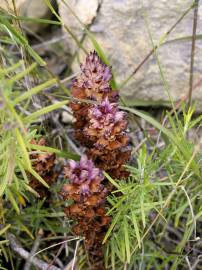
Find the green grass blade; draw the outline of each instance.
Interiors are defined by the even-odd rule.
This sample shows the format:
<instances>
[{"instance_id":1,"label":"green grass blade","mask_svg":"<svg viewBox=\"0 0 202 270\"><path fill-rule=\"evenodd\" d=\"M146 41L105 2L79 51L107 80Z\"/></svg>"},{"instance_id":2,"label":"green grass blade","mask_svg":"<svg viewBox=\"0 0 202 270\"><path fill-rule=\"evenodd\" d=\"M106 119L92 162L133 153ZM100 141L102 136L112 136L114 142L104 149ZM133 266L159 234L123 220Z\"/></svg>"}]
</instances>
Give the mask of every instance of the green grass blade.
<instances>
[{"instance_id":1,"label":"green grass blade","mask_svg":"<svg viewBox=\"0 0 202 270\"><path fill-rule=\"evenodd\" d=\"M0 68L0 75L5 75L9 74L9 73L14 71L20 67L21 65L22 67L23 61L21 60L15 64L14 63L11 67L7 68Z\"/></svg>"},{"instance_id":2,"label":"green grass blade","mask_svg":"<svg viewBox=\"0 0 202 270\"><path fill-rule=\"evenodd\" d=\"M116 216L114 218L105 236L102 243L104 243L102 244L106 243L107 239L108 239L112 231L119 219L121 214L121 212L118 212Z\"/></svg>"},{"instance_id":3,"label":"green grass blade","mask_svg":"<svg viewBox=\"0 0 202 270\"><path fill-rule=\"evenodd\" d=\"M139 248L141 248L141 241L140 232L138 226L138 225L135 214L134 212L131 212L131 217L135 231L135 233L136 235Z\"/></svg>"},{"instance_id":4,"label":"green grass blade","mask_svg":"<svg viewBox=\"0 0 202 270\"><path fill-rule=\"evenodd\" d=\"M58 155L59 156L64 157L69 159L78 160L80 159L80 156L71 152L63 151L51 147L43 146L32 144L28 143L30 144L28 144L30 149L33 149L47 152L52 153L54 153Z\"/></svg>"},{"instance_id":5,"label":"green grass blade","mask_svg":"<svg viewBox=\"0 0 202 270\"><path fill-rule=\"evenodd\" d=\"M11 37L16 41L18 45L23 46L33 58L39 65L44 66L46 65L46 62L32 49L27 40L14 26L12 26L10 22L0 16L0 22L7 30L9 34L9 35L13 35Z\"/></svg>"},{"instance_id":6,"label":"green grass blade","mask_svg":"<svg viewBox=\"0 0 202 270\"><path fill-rule=\"evenodd\" d=\"M126 218L128 217L124 217L123 226L124 232L125 244L124 242L125 246L126 252L127 263L130 263L130 256L131 258L130 248L129 233L129 232L127 224L128 224Z\"/></svg>"},{"instance_id":7,"label":"green grass blade","mask_svg":"<svg viewBox=\"0 0 202 270\"><path fill-rule=\"evenodd\" d=\"M175 141L175 137L173 135L168 129L163 126L156 120L152 117L145 113L134 108L132 108L120 106L120 109L128 111L136 115L145 120L149 123L151 124L163 133L169 138L170 138L170 139Z\"/></svg>"},{"instance_id":8,"label":"green grass blade","mask_svg":"<svg viewBox=\"0 0 202 270\"><path fill-rule=\"evenodd\" d=\"M9 240L2 240L1 242L0 240L0 245L7 244L5 243L9 243ZM7 269L0 266L0 269L7 270Z\"/></svg>"},{"instance_id":9,"label":"green grass blade","mask_svg":"<svg viewBox=\"0 0 202 270\"><path fill-rule=\"evenodd\" d=\"M13 20L24 21L35 24L38 23L36 24L41 24L56 25L61 26L62 24L61 22L53 20L44 19L33 17L19 16L8 14L10 15L2 15L1 13L1 17L8 20Z\"/></svg>"},{"instance_id":10,"label":"green grass blade","mask_svg":"<svg viewBox=\"0 0 202 270\"><path fill-rule=\"evenodd\" d=\"M0 230L0 235L4 234L11 226L11 224L6 225L3 229Z\"/></svg>"},{"instance_id":11,"label":"green grass blade","mask_svg":"<svg viewBox=\"0 0 202 270\"><path fill-rule=\"evenodd\" d=\"M27 168L28 171L42 184L46 187L49 188L49 186L45 181L36 171L31 168Z\"/></svg>"},{"instance_id":12,"label":"green grass blade","mask_svg":"<svg viewBox=\"0 0 202 270\"><path fill-rule=\"evenodd\" d=\"M180 141L173 133L163 126L156 120L152 117L145 113L133 108L126 107L120 106L120 109L128 111L144 119L149 123L159 130L170 139L175 146L180 150L184 157L187 161L188 162L192 154L191 152L192 150L187 148L187 143L185 140L184 144L182 138ZM198 165L197 165L195 160L193 159L191 163L191 166L197 176L201 179L201 174Z\"/></svg>"},{"instance_id":13,"label":"green grass blade","mask_svg":"<svg viewBox=\"0 0 202 270\"><path fill-rule=\"evenodd\" d=\"M29 73L35 69L37 65L36 63L32 63L34 64L30 64L32 65L28 67L24 70L20 72L14 76L10 78L9 82L12 83L13 83L23 78Z\"/></svg>"},{"instance_id":14,"label":"green grass blade","mask_svg":"<svg viewBox=\"0 0 202 270\"><path fill-rule=\"evenodd\" d=\"M185 37L181 37L169 40L164 43L165 44L173 43L181 41L184 42L188 41L192 41L192 38L194 37L190 36L183 36ZM202 34L197 34L196 36L196 40L201 40L202 38Z\"/></svg>"},{"instance_id":15,"label":"green grass blade","mask_svg":"<svg viewBox=\"0 0 202 270\"><path fill-rule=\"evenodd\" d=\"M39 110L26 117L25 118L24 120L26 123L34 121L35 119L50 112L60 108L64 105L68 104L69 102L67 99L66 101L62 101L46 107Z\"/></svg>"},{"instance_id":16,"label":"green grass blade","mask_svg":"<svg viewBox=\"0 0 202 270\"><path fill-rule=\"evenodd\" d=\"M14 105L19 104L17 103L21 102L26 99L30 98L31 96L36 94L50 86L57 83L57 80L56 79L52 79L42 84L35 87L24 93L15 99L13 102Z\"/></svg>"},{"instance_id":17,"label":"green grass blade","mask_svg":"<svg viewBox=\"0 0 202 270\"><path fill-rule=\"evenodd\" d=\"M112 177L107 173L105 172L103 173L106 178L118 189L120 189L120 185L119 187L118 182L117 184L115 180L114 182L114 178L113 180Z\"/></svg>"},{"instance_id":18,"label":"green grass blade","mask_svg":"<svg viewBox=\"0 0 202 270\"><path fill-rule=\"evenodd\" d=\"M5 192L7 186L12 183L15 167L15 147L13 143L12 142L8 150L8 161L7 159L5 166L6 164L6 173L5 175L0 182L0 197L4 194L4 190Z\"/></svg>"},{"instance_id":19,"label":"green grass blade","mask_svg":"<svg viewBox=\"0 0 202 270\"><path fill-rule=\"evenodd\" d=\"M26 168L31 169L32 166L30 160L29 155L27 151L27 147L21 134L17 128L15 131L15 132L18 143L22 152L22 156L21 154L22 160L23 160L26 167Z\"/></svg>"},{"instance_id":20,"label":"green grass blade","mask_svg":"<svg viewBox=\"0 0 202 270\"><path fill-rule=\"evenodd\" d=\"M6 192L7 194L7 196L16 212L18 213L16 214L20 214L20 210L16 201L12 193L8 188Z\"/></svg>"},{"instance_id":21,"label":"green grass blade","mask_svg":"<svg viewBox=\"0 0 202 270\"><path fill-rule=\"evenodd\" d=\"M70 29L66 24L64 24L61 18L56 11L50 1L51 0L43 0L48 7L51 11L61 23L66 31L68 32L79 48L81 48L84 52L85 53L87 54L87 50L84 48L82 44L76 36Z\"/></svg>"},{"instance_id":22,"label":"green grass blade","mask_svg":"<svg viewBox=\"0 0 202 270\"><path fill-rule=\"evenodd\" d=\"M144 207L144 196L145 195L141 194L140 199L140 204L141 212L142 220L143 228L145 228L146 224L145 212Z\"/></svg>"}]
</instances>

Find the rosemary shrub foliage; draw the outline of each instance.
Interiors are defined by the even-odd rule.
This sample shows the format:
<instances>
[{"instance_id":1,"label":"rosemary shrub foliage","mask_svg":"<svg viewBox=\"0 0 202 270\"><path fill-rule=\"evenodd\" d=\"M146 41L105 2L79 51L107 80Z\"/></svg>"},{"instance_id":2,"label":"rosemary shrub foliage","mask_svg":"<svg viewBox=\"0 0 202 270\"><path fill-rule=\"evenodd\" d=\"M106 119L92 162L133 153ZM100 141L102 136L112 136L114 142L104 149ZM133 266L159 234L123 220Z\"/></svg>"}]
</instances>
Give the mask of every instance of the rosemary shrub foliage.
<instances>
[{"instance_id":1,"label":"rosemary shrub foliage","mask_svg":"<svg viewBox=\"0 0 202 270\"><path fill-rule=\"evenodd\" d=\"M30 72L37 68L37 64L33 64L25 69L21 61L14 64L0 68L0 79L1 83L0 94L0 238L0 250L1 254L8 262L10 254L7 237L7 233L11 233L19 234L20 238L23 232L29 237L21 240L27 243L28 239L34 239L39 228L50 231L55 234L68 231L61 226L60 217L65 215L61 212L55 213L55 208L44 206L44 200L37 202L39 195L30 185L30 175L36 179L42 185L48 189L49 187L43 178L33 169L31 155L34 153L42 154L47 151L69 158L79 158L75 154L50 147L34 145L30 143L34 139L38 140L40 128L36 125L36 121L43 115L63 106L67 102L62 101L35 111L30 106L32 96L47 89L47 88L56 84L56 79L50 79L27 90L24 90L25 80L25 76L32 78Z\"/></svg>"},{"instance_id":2,"label":"rosemary shrub foliage","mask_svg":"<svg viewBox=\"0 0 202 270\"><path fill-rule=\"evenodd\" d=\"M170 138L162 128L161 142L164 141L163 146L145 144L135 153L136 159L136 165L126 167L131 172L128 181L118 181L106 175L116 189L107 199L110 205L108 214L112 216L112 223L105 237L104 242L108 240L108 247L106 251L106 264L111 269L122 269L126 261L129 265L129 269L133 269L133 265L143 265L147 270L151 267L155 267L155 269L163 269L167 265L172 265L172 269L181 268L186 266L185 255L184 255L190 240L196 241L200 235L201 214L202 215L200 202L202 194L201 169L201 141L196 145L187 139L188 133L193 127L201 124L201 115L192 121L193 109L189 109L187 113L184 108L182 115L177 120L168 113L167 115ZM178 237L176 242L171 240L175 232ZM154 119L149 118L150 122L156 123ZM174 136L177 141L172 141ZM173 235L169 231L173 230ZM148 119L145 113L145 119Z\"/></svg>"},{"instance_id":3,"label":"rosemary shrub foliage","mask_svg":"<svg viewBox=\"0 0 202 270\"><path fill-rule=\"evenodd\" d=\"M53 153L66 158L72 158L78 160L78 155L65 151L56 148L31 144L31 140L38 140L43 129L43 116L67 104L67 100L63 100L40 108L40 103L37 107L33 107L33 97L37 94L46 95L46 90L51 88L53 92L58 90L57 80L44 69L40 68L46 64L36 52L32 48L29 44L28 40L19 27L12 15L5 14L1 12L0 21L1 44L0 45L0 80L1 84L0 89L0 259L0 268L6 269L8 263L8 269L22 269L23 260L10 249L10 244L7 236L11 233L16 236L25 247L31 250L34 241L38 234L39 229L42 229L45 234L51 233L51 237L46 237L43 242L42 247L47 247L51 241L59 241L64 239L64 234L69 232L68 225L64 219L57 204L53 203L50 206L45 199L39 199L37 192L29 186L29 176L31 175L42 185L48 189L49 187L42 177L33 169L31 158L32 154L42 154L45 152ZM60 187L56 187L52 191L52 195L56 197ZM61 87L63 91L69 93L65 87ZM18 54L24 59L19 62Z\"/></svg>"}]
</instances>

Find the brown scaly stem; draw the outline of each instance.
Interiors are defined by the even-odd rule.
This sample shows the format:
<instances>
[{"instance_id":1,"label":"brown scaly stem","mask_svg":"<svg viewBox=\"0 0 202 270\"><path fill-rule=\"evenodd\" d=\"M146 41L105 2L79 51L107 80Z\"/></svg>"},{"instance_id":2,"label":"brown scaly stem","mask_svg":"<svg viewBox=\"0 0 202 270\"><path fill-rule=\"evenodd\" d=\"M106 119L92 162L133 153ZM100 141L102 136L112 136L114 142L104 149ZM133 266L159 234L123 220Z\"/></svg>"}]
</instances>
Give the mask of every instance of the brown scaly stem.
<instances>
[{"instance_id":1,"label":"brown scaly stem","mask_svg":"<svg viewBox=\"0 0 202 270\"><path fill-rule=\"evenodd\" d=\"M197 23L198 11L198 6L199 0L195 0L194 16L193 25L192 42L191 54L190 69L189 87L189 92L188 97L189 95L188 102L188 107L190 107L192 103L192 99L193 85L193 79L194 61L195 50L196 36Z\"/></svg>"}]
</instances>

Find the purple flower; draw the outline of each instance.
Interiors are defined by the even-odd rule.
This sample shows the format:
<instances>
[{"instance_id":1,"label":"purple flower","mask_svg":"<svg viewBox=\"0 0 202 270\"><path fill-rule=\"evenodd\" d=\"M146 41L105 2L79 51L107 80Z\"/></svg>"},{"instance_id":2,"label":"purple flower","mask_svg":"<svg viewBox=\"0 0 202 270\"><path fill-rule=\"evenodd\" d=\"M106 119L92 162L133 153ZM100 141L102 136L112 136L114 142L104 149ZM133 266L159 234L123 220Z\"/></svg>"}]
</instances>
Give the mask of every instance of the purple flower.
<instances>
[{"instance_id":1,"label":"purple flower","mask_svg":"<svg viewBox=\"0 0 202 270\"><path fill-rule=\"evenodd\" d=\"M93 167L94 166L92 160L89 160L86 155L83 155L80 160L79 166L80 164L81 169L84 169L91 170Z\"/></svg>"},{"instance_id":2,"label":"purple flower","mask_svg":"<svg viewBox=\"0 0 202 270\"><path fill-rule=\"evenodd\" d=\"M86 195L87 197L90 193L89 185L85 183L83 184L81 184L80 189L81 190L81 194L85 196Z\"/></svg>"},{"instance_id":3,"label":"purple flower","mask_svg":"<svg viewBox=\"0 0 202 270\"><path fill-rule=\"evenodd\" d=\"M76 87L85 88L92 90L91 94L93 98L93 96L96 94L92 92L102 92L107 93L111 91L110 82L112 78L111 69L111 68L104 64L100 58L97 54L95 50L94 52L90 52L86 59L85 63L80 65L81 71L82 71L80 75L77 79L73 81L73 85Z\"/></svg>"},{"instance_id":4,"label":"purple flower","mask_svg":"<svg viewBox=\"0 0 202 270\"><path fill-rule=\"evenodd\" d=\"M73 160L70 160L69 163L69 165L72 170L76 168L77 166L77 162Z\"/></svg>"},{"instance_id":5,"label":"purple flower","mask_svg":"<svg viewBox=\"0 0 202 270\"><path fill-rule=\"evenodd\" d=\"M115 125L120 122L124 120L125 116L124 112L118 110L118 105L115 103L110 103L107 97L100 105L95 105L89 109L90 127L96 129L100 130L100 132L104 133L105 136L109 136ZM88 132L88 128L86 128L86 132Z\"/></svg>"},{"instance_id":6,"label":"purple flower","mask_svg":"<svg viewBox=\"0 0 202 270\"><path fill-rule=\"evenodd\" d=\"M74 160L70 160L67 168L65 171L66 176L69 178L71 184L81 185L80 186L81 194L86 195L90 194L90 187L89 185L94 181L101 182L104 178L102 173L100 169L96 168L93 163L92 160L88 159L86 155L83 155L80 160L80 162L75 162Z\"/></svg>"}]
</instances>

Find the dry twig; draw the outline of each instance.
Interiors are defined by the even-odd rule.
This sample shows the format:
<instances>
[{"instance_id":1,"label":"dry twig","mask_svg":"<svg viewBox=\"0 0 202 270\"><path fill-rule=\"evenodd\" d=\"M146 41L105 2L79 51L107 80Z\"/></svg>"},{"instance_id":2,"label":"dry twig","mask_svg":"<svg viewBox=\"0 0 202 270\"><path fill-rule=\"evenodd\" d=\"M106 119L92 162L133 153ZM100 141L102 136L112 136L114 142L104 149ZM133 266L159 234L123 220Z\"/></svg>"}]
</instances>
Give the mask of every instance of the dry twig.
<instances>
[{"instance_id":1,"label":"dry twig","mask_svg":"<svg viewBox=\"0 0 202 270\"><path fill-rule=\"evenodd\" d=\"M34 254L34 252L35 254L40 244L40 241L43 234L43 231L41 230L39 230L37 237L31 250L28 259L27 259L25 264L23 270L29 270L31 267L31 262L30 260Z\"/></svg>"},{"instance_id":2,"label":"dry twig","mask_svg":"<svg viewBox=\"0 0 202 270\"><path fill-rule=\"evenodd\" d=\"M16 238L13 234L9 233L7 236L8 240L10 241L10 245L11 249L15 252L22 258L26 260L29 258L30 263L31 263L36 267L41 270L45 270L49 267L49 269L50 270L60 270L62 269L55 266L48 267L50 266L49 265L49 264L37 258L30 257L30 253L26 250L18 243Z\"/></svg>"}]
</instances>

